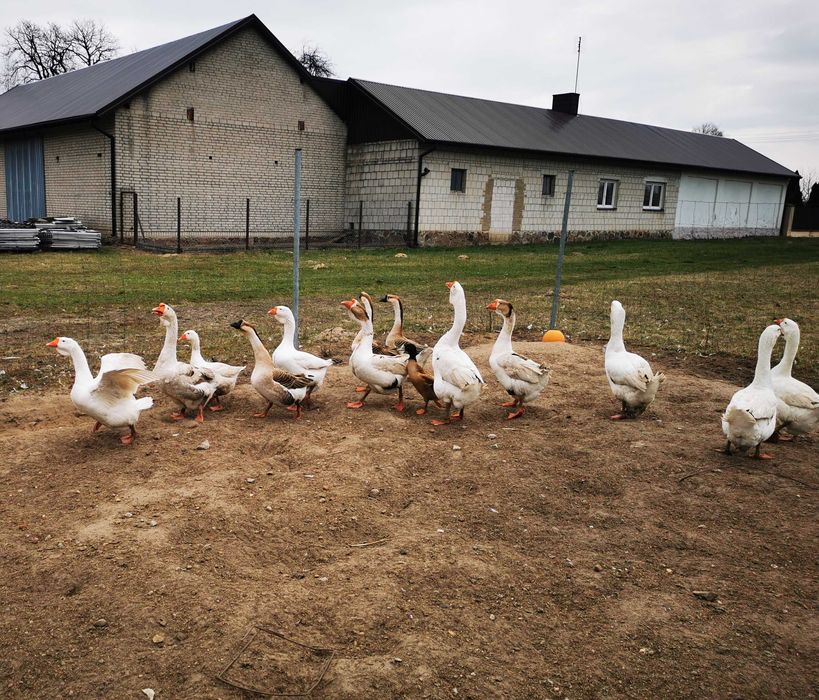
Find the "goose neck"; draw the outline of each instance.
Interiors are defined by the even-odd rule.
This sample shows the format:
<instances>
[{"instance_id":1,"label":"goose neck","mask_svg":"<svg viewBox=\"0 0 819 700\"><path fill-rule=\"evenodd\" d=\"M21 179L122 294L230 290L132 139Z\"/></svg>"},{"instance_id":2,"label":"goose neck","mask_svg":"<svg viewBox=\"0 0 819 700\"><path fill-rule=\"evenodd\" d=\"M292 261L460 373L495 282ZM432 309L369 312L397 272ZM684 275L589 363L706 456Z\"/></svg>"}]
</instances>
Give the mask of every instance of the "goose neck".
<instances>
[{"instance_id":1,"label":"goose neck","mask_svg":"<svg viewBox=\"0 0 819 700\"><path fill-rule=\"evenodd\" d=\"M516 321L515 311L513 311L508 317L504 317L502 326L495 343L495 351L512 351L512 336Z\"/></svg>"},{"instance_id":2,"label":"goose neck","mask_svg":"<svg viewBox=\"0 0 819 700\"><path fill-rule=\"evenodd\" d=\"M798 351L800 340L800 331L797 329L789 332L785 337L785 347L782 358L779 365L787 375L791 375L793 364Z\"/></svg>"},{"instance_id":3,"label":"goose neck","mask_svg":"<svg viewBox=\"0 0 819 700\"><path fill-rule=\"evenodd\" d=\"M776 336L771 337L767 333L763 333L759 340L758 349L758 354L754 377L753 384L758 385L769 385L771 382L771 357L776 340Z\"/></svg>"},{"instance_id":4,"label":"goose neck","mask_svg":"<svg viewBox=\"0 0 819 700\"><path fill-rule=\"evenodd\" d=\"M155 369L164 365L175 364L177 360L178 320L174 313L167 321L164 343L156 364Z\"/></svg>"},{"instance_id":5,"label":"goose neck","mask_svg":"<svg viewBox=\"0 0 819 700\"><path fill-rule=\"evenodd\" d=\"M612 310L610 317L610 326L611 324L610 339L606 348L615 351L625 351L623 336L625 318L625 314L618 310Z\"/></svg>"},{"instance_id":6,"label":"goose neck","mask_svg":"<svg viewBox=\"0 0 819 700\"><path fill-rule=\"evenodd\" d=\"M254 329L247 333L254 355L255 364L268 364L272 365L272 359L269 352Z\"/></svg>"},{"instance_id":7,"label":"goose neck","mask_svg":"<svg viewBox=\"0 0 819 700\"><path fill-rule=\"evenodd\" d=\"M75 384L82 384L91 382L93 378L86 356L82 349L77 343L68 348L70 358L71 358L75 374Z\"/></svg>"},{"instance_id":8,"label":"goose neck","mask_svg":"<svg viewBox=\"0 0 819 700\"><path fill-rule=\"evenodd\" d=\"M450 345L457 345L464 329L467 316L465 299L463 294L457 294L453 301L454 314L452 328L443 336L443 340Z\"/></svg>"}]
</instances>

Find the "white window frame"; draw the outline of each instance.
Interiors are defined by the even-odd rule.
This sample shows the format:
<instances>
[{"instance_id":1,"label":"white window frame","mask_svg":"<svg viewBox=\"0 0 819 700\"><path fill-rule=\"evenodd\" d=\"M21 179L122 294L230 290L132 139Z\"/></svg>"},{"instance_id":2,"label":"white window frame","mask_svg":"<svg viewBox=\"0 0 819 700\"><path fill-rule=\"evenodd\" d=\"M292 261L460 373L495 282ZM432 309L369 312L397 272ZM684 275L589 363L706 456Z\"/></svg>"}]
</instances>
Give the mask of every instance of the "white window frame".
<instances>
[{"instance_id":1,"label":"white window frame","mask_svg":"<svg viewBox=\"0 0 819 700\"><path fill-rule=\"evenodd\" d=\"M614 210L617 206L617 198L619 187L619 181L611 178L601 178L599 182L598 189L597 209L608 210ZM611 184L611 203L606 205L606 191ZM601 201L601 185L603 188L602 204Z\"/></svg>"},{"instance_id":2,"label":"white window frame","mask_svg":"<svg viewBox=\"0 0 819 700\"><path fill-rule=\"evenodd\" d=\"M655 181L645 181L644 196L644 203L642 209L645 211L662 211L664 207L666 184L665 182ZM655 206L651 204L655 188L659 188L659 203ZM651 188L651 193L649 194L648 205L645 204L645 195L648 188Z\"/></svg>"}]
</instances>

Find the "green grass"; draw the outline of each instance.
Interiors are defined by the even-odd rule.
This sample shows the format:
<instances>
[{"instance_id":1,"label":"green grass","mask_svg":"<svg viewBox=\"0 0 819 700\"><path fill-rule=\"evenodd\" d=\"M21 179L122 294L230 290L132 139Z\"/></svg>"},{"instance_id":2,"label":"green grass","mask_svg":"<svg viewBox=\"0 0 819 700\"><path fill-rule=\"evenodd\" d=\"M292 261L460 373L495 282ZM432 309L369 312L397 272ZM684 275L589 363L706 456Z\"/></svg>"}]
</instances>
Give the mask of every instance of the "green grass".
<instances>
[{"instance_id":1,"label":"green grass","mask_svg":"<svg viewBox=\"0 0 819 700\"><path fill-rule=\"evenodd\" d=\"M724 241L624 241L567 246L558 326L574 339L594 341L608 336L608 302L617 297L627 308L626 341L667 353L729 356L745 367L752 364L759 332L775 317L787 315L801 322L803 331L799 370L815 380L819 361L818 301L819 277L819 239L747 239ZM0 388L13 388L12 372L47 385L48 369L35 373L39 361L51 366L55 359L39 348L55 335L72 335L88 346L89 354L127 348L152 358L162 340L149 309L163 300L178 309L182 328L194 327L202 333L205 353L228 359L241 360L248 352L226 324L242 315L275 338L279 329L264 318L270 305L291 302L292 255L281 251L257 253L158 255L108 247L98 254L51 254L3 256L0 260L0 281L4 355L19 356L0 379ZM538 338L548 323L557 256L557 246L510 246L455 249L408 250L406 258L395 258L397 250L313 251L301 254L302 340L308 346L322 343L321 332L334 326L350 327L338 303L364 289L376 295L399 293L406 301L407 331L430 341L447 328L452 320L444 281L458 278L466 288L470 319L467 330L475 334L490 330L490 316L483 307L496 296L510 300L518 311L519 337ZM375 325L387 330L387 306Z\"/></svg>"}]
</instances>

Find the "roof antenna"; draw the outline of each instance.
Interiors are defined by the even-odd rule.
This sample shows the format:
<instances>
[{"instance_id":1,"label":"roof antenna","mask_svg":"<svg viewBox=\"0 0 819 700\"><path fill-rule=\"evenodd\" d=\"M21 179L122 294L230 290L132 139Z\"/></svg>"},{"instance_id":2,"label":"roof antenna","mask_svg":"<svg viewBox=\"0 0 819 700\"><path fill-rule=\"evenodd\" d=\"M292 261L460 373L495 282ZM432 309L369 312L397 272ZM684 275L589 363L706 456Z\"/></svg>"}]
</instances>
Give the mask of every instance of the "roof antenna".
<instances>
[{"instance_id":1,"label":"roof antenna","mask_svg":"<svg viewBox=\"0 0 819 700\"><path fill-rule=\"evenodd\" d=\"M578 84L579 68L581 48L582 36L578 38L577 54L576 73L575 85L574 92L577 93Z\"/></svg>"}]
</instances>

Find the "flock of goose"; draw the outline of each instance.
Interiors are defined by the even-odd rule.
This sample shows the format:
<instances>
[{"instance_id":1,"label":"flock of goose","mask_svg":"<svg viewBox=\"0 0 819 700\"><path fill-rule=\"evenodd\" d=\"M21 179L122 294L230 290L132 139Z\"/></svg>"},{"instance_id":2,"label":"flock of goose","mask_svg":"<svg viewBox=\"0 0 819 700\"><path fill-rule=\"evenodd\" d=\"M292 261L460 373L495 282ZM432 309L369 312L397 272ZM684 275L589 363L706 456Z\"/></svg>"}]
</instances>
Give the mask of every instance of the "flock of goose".
<instances>
[{"instance_id":1,"label":"flock of goose","mask_svg":"<svg viewBox=\"0 0 819 700\"><path fill-rule=\"evenodd\" d=\"M77 409L95 419L94 432L104 425L114 429L129 429L120 439L124 445L132 443L139 414L153 405L151 397L135 398L138 387L156 382L178 407L170 418L180 421L191 410L202 423L205 409L222 411L221 397L231 393L244 367L204 360L198 334L190 329L179 335L176 312L163 302L152 310L165 328L165 341L153 370L149 371L140 357L127 352L103 355L97 377L92 376L85 354L75 339L60 336L47 344L72 360L76 378L70 396ZM467 315L464 290L458 281L446 283L454 313L453 325L432 348L406 338L403 329L403 303L396 294L380 299L393 305L395 322L383 345L374 340L373 299L363 291L358 298L341 303L350 318L359 325L348 364L361 386L355 387L361 398L346 404L349 409L362 409L370 392L398 395L393 410L404 412L404 384L409 381L425 404L415 412L422 416L432 401L443 410L443 417L431 421L436 426L464 419L464 409L478 400L485 380L472 360L459 346ZM735 393L721 419L727 442L724 452L753 450L756 458L770 458L759 451L763 442L790 439L779 433L785 428L791 436L809 434L819 423L819 395L810 386L790 376L799 343L799 326L791 319L779 319L760 335L755 375L751 384ZM266 402L266 408L255 416L265 417L275 403L284 406L299 418L323 383L332 361L298 349L295 345L295 318L287 306L275 306L267 312L284 327L281 341L271 356L253 326L242 319L230 325L248 338L255 360L249 383ZM653 372L645 358L626 350L623 339L625 311L619 301L611 301L611 336L605 348L605 371L613 395L621 404L621 411L610 417L615 420L638 417L653 401L665 375ZM489 359L489 365L510 399L501 405L510 409L506 419L516 419L547 387L550 369L515 352L511 341L516 319L512 303L497 298L486 306L504 320ZM771 369L771 354L780 334L787 343L781 362ZM177 342L191 343L190 362L177 360Z\"/></svg>"}]
</instances>

